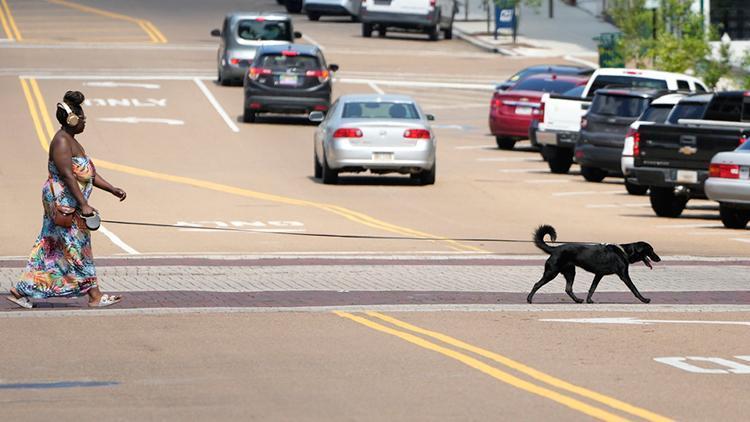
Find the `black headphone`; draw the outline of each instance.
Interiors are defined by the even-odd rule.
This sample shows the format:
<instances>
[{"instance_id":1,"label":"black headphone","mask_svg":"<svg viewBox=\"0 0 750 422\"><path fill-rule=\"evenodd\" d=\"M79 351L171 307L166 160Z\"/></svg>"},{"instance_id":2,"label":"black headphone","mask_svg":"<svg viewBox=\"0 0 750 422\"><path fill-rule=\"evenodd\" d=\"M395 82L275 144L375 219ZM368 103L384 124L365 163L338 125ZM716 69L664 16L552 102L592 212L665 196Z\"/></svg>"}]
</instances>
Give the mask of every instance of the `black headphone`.
<instances>
[{"instance_id":1,"label":"black headphone","mask_svg":"<svg viewBox=\"0 0 750 422\"><path fill-rule=\"evenodd\" d=\"M67 125L73 127L77 126L80 120L80 117L74 113L68 105L64 102L60 103L57 103L57 106L62 109L67 113L66 120Z\"/></svg>"}]
</instances>

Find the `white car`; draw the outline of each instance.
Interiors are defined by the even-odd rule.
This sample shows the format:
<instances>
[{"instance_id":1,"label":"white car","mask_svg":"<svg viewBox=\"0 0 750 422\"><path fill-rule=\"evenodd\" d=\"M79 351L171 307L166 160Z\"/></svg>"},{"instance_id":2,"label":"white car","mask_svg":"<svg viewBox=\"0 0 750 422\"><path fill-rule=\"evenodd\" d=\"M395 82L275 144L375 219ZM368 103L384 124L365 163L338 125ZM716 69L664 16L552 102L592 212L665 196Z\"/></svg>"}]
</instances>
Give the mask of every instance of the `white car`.
<instances>
[{"instance_id":1,"label":"white car","mask_svg":"<svg viewBox=\"0 0 750 422\"><path fill-rule=\"evenodd\" d=\"M303 10L307 15L308 19L312 21L318 21L321 16L350 16L353 21L358 22L360 10L362 3L360 0L303 0Z\"/></svg>"},{"instance_id":2,"label":"white car","mask_svg":"<svg viewBox=\"0 0 750 422\"><path fill-rule=\"evenodd\" d=\"M705 194L710 199L719 202L720 218L726 228L744 229L750 219L750 142L746 141L732 152L720 152L712 158L709 169L709 176L705 182Z\"/></svg>"},{"instance_id":3,"label":"white car","mask_svg":"<svg viewBox=\"0 0 750 422\"><path fill-rule=\"evenodd\" d=\"M436 141L429 122L435 118L425 114L411 96L364 94L340 96L325 116L320 112L311 112L310 121L320 122L314 136L314 175L326 184L336 184L340 172L360 172L369 171L375 174L381 174L395 172L409 175L424 185L435 184Z\"/></svg>"},{"instance_id":4,"label":"white car","mask_svg":"<svg viewBox=\"0 0 750 422\"><path fill-rule=\"evenodd\" d=\"M647 191L649 187L638 185L628 177L632 172L634 165L634 136L640 126L644 124L657 123L662 123L666 122L672 109L687 94L677 93L675 94L668 94L653 100L636 122L632 123L625 138L621 161L621 169L625 179L625 185L628 193L636 195L644 195Z\"/></svg>"},{"instance_id":5,"label":"white car","mask_svg":"<svg viewBox=\"0 0 750 422\"><path fill-rule=\"evenodd\" d=\"M387 28L392 27L426 33L432 41L438 40L440 31L444 33L444 39L452 39L453 21L458 8L457 0L363 0L360 15L362 23L362 37L371 37L373 30L377 29L381 37L386 36Z\"/></svg>"}]
</instances>

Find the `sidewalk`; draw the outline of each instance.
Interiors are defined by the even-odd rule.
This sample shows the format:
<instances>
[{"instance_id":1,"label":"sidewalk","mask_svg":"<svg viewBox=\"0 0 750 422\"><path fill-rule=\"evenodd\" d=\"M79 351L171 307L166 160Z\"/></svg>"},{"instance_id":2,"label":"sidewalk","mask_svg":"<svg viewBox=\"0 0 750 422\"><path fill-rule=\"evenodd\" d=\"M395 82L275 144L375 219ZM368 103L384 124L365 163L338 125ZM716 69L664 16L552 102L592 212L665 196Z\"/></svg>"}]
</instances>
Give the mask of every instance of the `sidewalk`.
<instances>
[{"instance_id":1,"label":"sidewalk","mask_svg":"<svg viewBox=\"0 0 750 422\"><path fill-rule=\"evenodd\" d=\"M521 6L517 42L514 46L510 33L506 31L495 40L492 33L487 33L487 20L475 21L454 21L454 30L457 36L482 48L508 55L532 57L563 57L568 56L596 64L598 57L597 45L593 38L601 33L618 31L616 27L598 19L589 11L573 6L569 6L559 0L554 1L554 19L549 19L548 14L547 2L545 1L540 9L536 10L527 6ZM494 31L494 20L489 27Z\"/></svg>"}]
</instances>

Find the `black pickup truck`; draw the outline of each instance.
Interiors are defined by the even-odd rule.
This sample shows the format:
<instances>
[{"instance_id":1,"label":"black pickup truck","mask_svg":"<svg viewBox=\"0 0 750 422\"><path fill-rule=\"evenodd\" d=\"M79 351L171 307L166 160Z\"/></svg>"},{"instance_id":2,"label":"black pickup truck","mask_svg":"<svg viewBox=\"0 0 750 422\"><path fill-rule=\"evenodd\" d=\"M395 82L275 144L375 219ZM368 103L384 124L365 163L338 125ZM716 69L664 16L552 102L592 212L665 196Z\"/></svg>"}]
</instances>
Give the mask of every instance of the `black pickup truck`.
<instances>
[{"instance_id":1,"label":"black pickup truck","mask_svg":"<svg viewBox=\"0 0 750 422\"><path fill-rule=\"evenodd\" d=\"M670 115L668 124L657 124L641 125L634 137L634 174L639 185L649 186L651 207L658 216L676 217L681 214L690 198L705 198L704 187L711 159L716 153L733 150L750 136L750 94L743 91L731 91L689 96L680 101Z\"/></svg>"}]
</instances>

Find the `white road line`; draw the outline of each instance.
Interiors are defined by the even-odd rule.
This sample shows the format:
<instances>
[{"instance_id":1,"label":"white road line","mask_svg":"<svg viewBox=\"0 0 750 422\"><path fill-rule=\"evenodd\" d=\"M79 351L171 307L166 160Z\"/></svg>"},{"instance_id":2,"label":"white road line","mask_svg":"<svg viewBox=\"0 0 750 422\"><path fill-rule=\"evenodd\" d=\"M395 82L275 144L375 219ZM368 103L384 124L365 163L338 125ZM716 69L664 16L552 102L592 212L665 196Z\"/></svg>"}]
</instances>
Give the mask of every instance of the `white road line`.
<instances>
[{"instance_id":1,"label":"white road line","mask_svg":"<svg viewBox=\"0 0 750 422\"><path fill-rule=\"evenodd\" d=\"M233 132L239 132L239 128L230 118L203 82L198 78L193 79L196 84L204 94L222 118Z\"/></svg>"},{"instance_id":2,"label":"white road line","mask_svg":"<svg viewBox=\"0 0 750 422\"><path fill-rule=\"evenodd\" d=\"M476 161L483 162L540 162L543 160L534 158L512 157L489 157L485 158L477 158Z\"/></svg>"},{"instance_id":3,"label":"white road line","mask_svg":"<svg viewBox=\"0 0 750 422\"><path fill-rule=\"evenodd\" d=\"M129 254L135 255L140 254L139 252L127 244L123 241L116 235L104 227L104 225L101 225L98 230L100 232L107 237L117 246Z\"/></svg>"},{"instance_id":4,"label":"white road line","mask_svg":"<svg viewBox=\"0 0 750 422\"><path fill-rule=\"evenodd\" d=\"M594 68L599 68L599 65L596 63L579 58L576 57L572 55L567 55L562 58L565 60L579 63L580 64Z\"/></svg>"},{"instance_id":5,"label":"white road line","mask_svg":"<svg viewBox=\"0 0 750 422\"><path fill-rule=\"evenodd\" d=\"M721 224L711 224L700 223L696 224L678 224L664 225L660 225L654 226L657 228L675 229L696 228L718 228L724 226Z\"/></svg>"},{"instance_id":6,"label":"white road line","mask_svg":"<svg viewBox=\"0 0 750 422\"><path fill-rule=\"evenodd\" d=\"M371 81L367 83L373 90L374 91L380 95L384 95L385 93L385 91L378 87L377 84Z\"/></svg>"},{"instance_id":7,"label":"white road line","mask_svg":"<svg viewBox=\"0 0 750 422\"><path fill-rule=\"evenodd\" d=\"M471 145L467 146L460 146L454 147L454 149L459 150L463 150L484 149L496 149L498 148L494 145Z\"/></svg>"},{"instance_id":8,"label":"white road line","mask_svg":"<svg viewBox=\"0 0 750 422\"><path fill-rule=\"evenodd\" d=\"M523 169L525 168L520 168L518 169L498 169L497 171L501 173L527 173L538 172L544 169L540 168L529 168Z\"/></svg>"},{"instance_id":9,"label":"white road line","mask_svg":"<svg viewBox=\"0 0 750 422\"><path fill-rule=\"evenodd\" d=\"M587 191L565 192L561 192L553 193L552 196L576 196L604 194L622 194L626 192L623 190L617 190L615 191Z\"/></svg>"},{"instance_id":10,"label":"white road line","mask_svg":"<svg viewBox=\"0 0 750 422\"><path fill-rule=\"evenodd\" d=\"M730 240L742 242L746 243L750 243L750 238L730 238Z\"/></svg>"},{"instance_id":11,"label":"white road line","mask_svg":"<svg viewBox=\"0 0 750 422\"><path fill-rule=\"evenodd\" d=\"M98 82L86 82L82 85L86 86L103 87L109 88L118 87L133 87L149 89L159 89L161 85L157 84L137 83L118 82L108 81L100 81Z\"/></svg>"},{"instance_id":12,"label":"white road line","mask_svg":"<svg viewBox=\"0 0 750 422\"><path fill-rule=\"evenodd\" d=\"M526 180L523 182L533 184L538 184L551 183L549 184L556 183L569 183L570 181L566 179L536 179L532 180Z\"/></svg>"},{"instance_id":13,"label":"white road line","mask_svg":"<svg viewBox=\"0 0 750 422\"><path fill-rule=\"evenodd\" d=\"M321 51L325 51L325 48L315 40L307 35L308 34L304 34L303 33L302 38L308 41L309 43L314 45L318 47Z\"/></svg>"},{"instance_id":14,"label":"white road line","mask_svg":"<svg viewBox=\"0 0 750 422\"><path fill-rule=\"evenodd\" d=\"M488 104L483 103L481 104L473 104L451 105L431 105L420 102L424 109L432 110L453 109L460 109L483 108L489 108Z\"/></svg>"},{"instance_id":15,"label":"white road line","mask_svg":"<svg viewBox=\"0 0 750 422\"><path fill-rule=\"evenodd\" d=\"M627 208L646 207L650 207L650 204L645 203L647 204L588 204L584 207L589 208Z\"/></svg>"},{"instance_id":16,"label":"white road line","mask_svg":"<svg viewBox=\"0 0 750 422\"><path fill-rule=\"evenodd\" d=\"M416 87L439 88L474 90L481 90L485 91L490 90L494 91L495 85L485 84L448 83L440 82L431 82L384 80L358 79L341 78L338 82L353 84L366 84L373 82L380 85L393 86Z\"/></svg>"}]
</instances>

